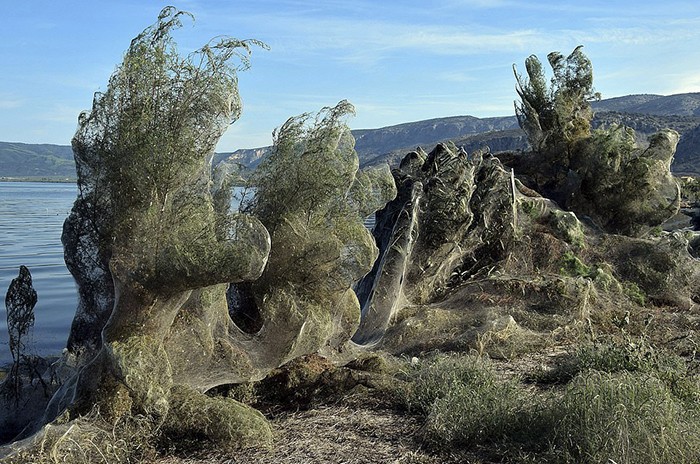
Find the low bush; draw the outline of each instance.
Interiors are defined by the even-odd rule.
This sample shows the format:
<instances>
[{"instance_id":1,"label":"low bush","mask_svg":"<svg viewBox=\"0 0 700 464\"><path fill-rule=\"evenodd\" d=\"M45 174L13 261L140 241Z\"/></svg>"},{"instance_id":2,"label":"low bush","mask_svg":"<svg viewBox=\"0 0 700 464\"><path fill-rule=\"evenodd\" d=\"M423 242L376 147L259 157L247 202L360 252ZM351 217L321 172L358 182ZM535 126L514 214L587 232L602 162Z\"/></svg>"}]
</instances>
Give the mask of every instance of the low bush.
<instances>
[{"instance_id":1,"label":"low bush","mask_svg":"<svg viewBox=\"0 0 700 464\"><path fill-rule=\"evenodd\" d=\"M672 389L691 380L685 360L681 357L664 349L653 346L645 336L637 337L628 336L621 338L602 338L593 342L581 344L574 353L562 359L553 369L533 374L534 380L543 383L567 383L580 373L590 370L612 373L624 371L651 374L664 381Z\"/></svg>"},{"instance_id":2,"label":"low bush","mask_svg":"<svg viewBox=\"0 0 700 464\"><path fill-rule=\"evenodd\" d=\"M470 355L458 355L448 356L442 355L423 362L423 365L416 368L413 382L405 389L404 404L409 410L426 416L426 422L422 436L427 443L436 447L446 445L470 447L480 444L507 441L516 437L520 438L529 417L526 410L525 393L518 386L517 381L503 381L494 370L487 358Z\"/></svg>"},{"instance_id":3,"label":"low bush","mask_svg":"<svg viewBox=\"0 0 700 464\"><path fill-rule=\"evenodd\" d=\"M410 411L426 417L420 439L434 448L450 447L466 450L478 449L507 462L570 463L700 463L700 389L694 376L689 373L682 358L649 346L645 339L620 341L586 345L566 361L566 384L563 388L542 390L526 388L515 379L504 379L486 358L468 355L438 355L413 365L406 376L410 379L401 389L402 405Z\"/></svg>"},{"instance_id":4,"label":"low bush","mask_svg":"<svg viewBox=\"0 0 700 464\"><path fill-rule=\"evenodd\" d=\"M403 395L404 406L411 412L421 414L428 415L436 401L446 398L453 390L466 386L486 388L498 381L489 366L489 361L485 358L469 355L440 355L425 358L411 365L411 371L407 374L412 381L404 388Z\"/></svg>"}]
</instances>

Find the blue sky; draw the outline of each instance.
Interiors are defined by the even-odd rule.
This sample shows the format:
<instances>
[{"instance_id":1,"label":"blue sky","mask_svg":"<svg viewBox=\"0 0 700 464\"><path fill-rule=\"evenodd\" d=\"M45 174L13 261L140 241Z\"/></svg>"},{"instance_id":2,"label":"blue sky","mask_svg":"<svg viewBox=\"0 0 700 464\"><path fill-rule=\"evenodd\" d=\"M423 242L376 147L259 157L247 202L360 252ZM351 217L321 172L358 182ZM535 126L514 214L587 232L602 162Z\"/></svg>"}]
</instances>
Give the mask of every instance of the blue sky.
<instances>
[{"instance_id":1,"label":"blue sky","mask_svg":"<svg viewBox=\"0 0 700 464\"><path fill-rule=\"evenodd\" d=\"M312 0L184 0L177 3L152 0L4 0L0 22L0 141L69 144L80 112L90 108L93 92L105 89L107 81L133 37L155 20L162 6L170 4L194 14L196 19L173 34L183 54L197 48L216 35L261 39L272 49L254 51L251 69L238 76L244 105L242 118L231 126L219 144L218 152L270 144L272 130L291 116L329 106L345 98L354 103L358 115L349 121L352 128L372 128L437 117L469 114L480 117L513 115L514 83L511 67L534 53L545 62L547 53L554 50L567 54L580 44L593 63L596 88L605 98L635 93L667 94L700 91L700 2L672 0L586 1L446 0L420 1Z\"/></svg>"}]
</instances>

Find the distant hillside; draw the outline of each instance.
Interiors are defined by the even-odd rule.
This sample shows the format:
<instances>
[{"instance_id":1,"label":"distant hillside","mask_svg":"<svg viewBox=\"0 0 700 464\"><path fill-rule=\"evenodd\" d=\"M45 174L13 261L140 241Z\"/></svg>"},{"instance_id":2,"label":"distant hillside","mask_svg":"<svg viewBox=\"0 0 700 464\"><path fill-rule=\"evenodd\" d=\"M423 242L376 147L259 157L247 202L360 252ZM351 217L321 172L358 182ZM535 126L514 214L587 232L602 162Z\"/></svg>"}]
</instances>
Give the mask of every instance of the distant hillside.
<instances>
[{"instance_id":1,"label":"distant hillside","mask_svg":"<svg viewBox=\"0 0 700 464\"><path fill-rule=\"evenodd\" d=\"M76 175L72 149L68 146L44 144L32 144L0 142L0 177L63 177L74 178Z\"/></svg>"},{"instance_id":2,"label":"distant hillside","mask_svg":"<svg viewBox=\"0 0 700 464\"><path fill-rule=\"evenodd\" d=\"M483 118L471 116L454 116L406 123L375 129L362 129L353 131L360 163L364 166L388 163L395 165L405 153L420 146L429 151L438 142L450 140L463 147L469 152L488 146L492 152L527 149L527 141L514 116ZM687 93L667 96L649 94L631 95L602 100L592 104L596 114L593 123L594 127L607 126L619 122L636 130L640 142L644 143L647 137L660 129L670 127L682 134L673 168L676 172L700 174L700 93ZM0 177L39 177L58 176L75 177L72 152L69 146L45 145L35 145L0 142ZM269 151L269 147L236 150L232 153L216 153L213 164L223 161L254 169Z\"/></svg>"},{"instance_id":3,"label":"distant hillside","mask_svg":"<svg viewBox=\"0 0 700 464\"><path fill-rule=\"evenodd\" d=\"M527 149L528 145L525 135L519 128L515 116L481 119L469 116L422 121L377 129L352 131L357 141L356 147L362 165L374 165L387 162L391 165L398 163L403 155L418 145L429 151L437 142L451 140L469 152L488 146L492 152ZM601 100L592 104L596 113L593 123L594 127L609 126L614 123L626 125L637 131L639 143L645 143L648 136L664 128L672 128L682 135L673 169L688 173L700 173L700 93L687 93L667 96L649 94L631 95Z\"/></svg>"},{"instance_id":4,"label":"distant hillside","mask_svg":"<svg viewBox=\"0 0 700 464\"><path fill-rule=\"evenodd\" d=\"M612 111L653 115L670 116L700 116L700 93L686 93L667 96L649 94L631 95L606 99L592 103L594 111Z\"/></svg>"},{"instance_id":5,"label":"distant hillside","mask_svg":"<svg viewBox=\"0 0 700 464\"><path fill-rule=\"evenodd\" d=\"M212 161L212 165L214 166L223 161L231 164L238 165L247 169L254 169L269 151L271 147L261 147L263 148L243 149L239 149L234 152L216 153Z\"/></svg>"},{"instance_id":6,"label":"distant hillside","mask_svg":"<svg viewBox=\"0 0 700 464\"><path fill-rule=\"evenodd\" d=\"M679 132L681 136L673 168L679 172L700 174L700 92L666 96L646 94L612 98L594 102L592 106L596 112L593 122L593 128L621 124L636 130L639 143L644 144L649 136L664 128L671 128ZM446 132L436 130L431 138L430 127L442 128L457 118L445 118L365 131L352 131L367 140L375 143L365 145L358 142L361 164L374 165L384 163L395 165L407 152L420 145L427 150L440 141L451 140L468 152L487 147L493 152L527 149L528 145L526 136L518 127L515 116L508 117L480 119L471 117L461 117L472 123L473 132L454 130L457 135L445 136ZM414 128L419 129L420 137L415 136L410 145L400 135L412 132ZM387 150L393 143L395 148Z\"/></svg>"},{"instance_id":7,"label":"distant hillside","mask_svg":"<svg viewBox=\"0 0 700 464\"><path fill-rule=\"evenodd\" d=\"M460 139L473 135L494 131L511 130L518 127L517 122L514 116L506 117L478 118L471 116L454 116L407 123L376 129L361 129L351 131L356 141L355 146L361 165L377 164L379 158L390 153L399 152L404 154L418 146L428 147L442 141ZM217 154L214 160L215 164L222 160L255 168L270 147L252 149L243 149L230 153Z\"/></svg>"},{"instance_id":8,"label":"distant hillside","mask_svg":"<svg viewBox=\"0 0 700 464\"><path fill-rule=\"evenodd\" d=\"M458 146L463 148L469 153L488 147L491 152L523 150L528 147L527 137L521 129L511 129L487 132L454 138L452 141ZM416 146L420 146L427 151L431 150L438 141L432 143L415 145L408 147L404 147L390 151L390 152L367 159L362 166L373 166L387 163L392 166L396 166L408 152L414 150Z\"/></svg>"},{"instance_id":9,"label":"distant hillside","mask_svg":"<svg viewBox=\"0 0 700 464\"><path fill-rule=\"evenodd\" d=\"M518 124L514 116L505 117L479 118L471 116L455 116L407 123L376 129L353 130L353 134L356 140L355 148L360 158L361 163L378 155L401 148L421 146L427 147L441 141L457 139L472 135L495 131L518 128Z\"/></svg>"}]
</instances>

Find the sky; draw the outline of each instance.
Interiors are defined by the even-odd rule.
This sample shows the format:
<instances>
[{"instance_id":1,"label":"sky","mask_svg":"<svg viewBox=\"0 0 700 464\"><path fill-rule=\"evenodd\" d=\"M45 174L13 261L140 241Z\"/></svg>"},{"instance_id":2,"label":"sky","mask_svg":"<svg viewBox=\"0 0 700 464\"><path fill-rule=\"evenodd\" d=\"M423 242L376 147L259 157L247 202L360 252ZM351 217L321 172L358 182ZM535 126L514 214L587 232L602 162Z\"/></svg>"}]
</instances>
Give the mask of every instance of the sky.
<instances>
[{"instance_id":1,"label":"sky","mask_svg":"<svg viewBox=\"0 0 700 464\"><path fill-rule=\"evenodd\" d=\"M352 129L376 128L412 121L459 115L483 117L512 115L516 96L512 64L524 72L524 59L535 53L544 63L551 50L569 54L579 44L593 63L595 88L606 98L638 93L669 94L700 91L700 3L695 0L554 1L504 0L247 0L186 0L165 2L153 0L0 0L0 141L69 145L81 111L90 109L93 93L105 89L110 75L120 62L132 38L155 21L160 10L169 3L196 16L173 34L181 54L194 51L218 35L263 40L271 49L253 51L252 68L239 74L239 88L243 102L243 115L230 127L217 146L219 152L270 145L272 131L289 117L331 106L345 98L355 105L357 115L348 121Z\"/></svg>"}]
</instances>

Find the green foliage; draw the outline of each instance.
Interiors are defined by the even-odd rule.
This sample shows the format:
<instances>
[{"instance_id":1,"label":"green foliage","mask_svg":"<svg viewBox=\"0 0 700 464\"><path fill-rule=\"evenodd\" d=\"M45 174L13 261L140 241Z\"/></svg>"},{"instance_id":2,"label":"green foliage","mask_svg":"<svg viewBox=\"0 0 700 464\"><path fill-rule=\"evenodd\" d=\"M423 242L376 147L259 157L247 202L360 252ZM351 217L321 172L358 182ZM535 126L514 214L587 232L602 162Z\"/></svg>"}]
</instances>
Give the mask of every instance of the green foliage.
<instances>
[{"instance_id":1,"label":"green foliage","mask_svg":"<svg viewBox=\"0 0 700 464\"><path fill-rule=\"evenodd\" d=\"M386 203L388 194L395 194L395 187L382 181L381 177L358 172L359 162L354 147L354 140L345 121L346 116L354 113L354 108L346 100L331 108L324 108L316 115L305 114L290 119L274 133L274 147L271 154L260 165L249 180L256 193L245 209L262 222L271 234L272 246L268 264L258 287L281 287L288 285L306 295L301 300L322 302L335 292L348 289L361 275L370 269L374 259L370 236L363 225L364 216ZM368 193L358 189L356 182L372 190ZM379 195L379 202L373 194L374 189L385 193Z\"/></svg>"},{"instance_id":2,"label":"green foliage","mask_svg":"<svg viewBox=\"0 0 700 464\"><path fill-rule=\"evenodd\" d=\"M527 74L526 79L514 69L517 85L516 90L521 100L514 105L519 124L528 136L529 141L534 150L539 151L555 148L572 148L576 142L590 134L590 124L593 114L588 100L600 98L593 88L593 75L591 62L578 46L567 58L558 52L553 52L548 55L548 60L553 72L553 76L548 87L542 64L534 54L528 57L525 63Z\"/></svg>"},{"instance_id":3,"label":"green foliage","mask_svg":"<svg viewBox=\"0 0 700 464\"><path fill-rule=\"evenodd\" d=\"M61 407L70 406L71 424L56 446L45 447L60 462L129 462L134 456L134 446L151 441L165 423L232 447L251 441L268 442L270 429L260 414L235 402L211 399L198 392L174 384L175 369L185 364L198 374L186 377L201 389L227 377L210 367L228 356L232 343L223 329L209 348L207 336L227 325L224 286L219 284L251 280L261 275L269 250L269 235L260 222L250 216L230 217L227 213L229 179L224 175L212 193L211 160L216 143L231 122L239 116L241 105L237 87L237 72L248 67L251 47L262 43L220 37L184 58L178 54L171 34L189 14L166 6L154 24L134 39L110 80L106 91L95 95L91 112L82 114L73 143L79 180L79 195L64 229L64 240L74 244L65 250L83 294L97 293L95 299L115 303L95 309L88 300L76 318L87 315L75 330L96 332L102 344L97 354L80 361L68 384L72 387ZM141 416L149 424L137 441L123 425ZM178 332L178 312L187 314L194 323ZM125 447L112 456L110 442L120 443L125 436ZM95 409L98 415L83 422L75 417ZM107 323L90 317L97 310L106 312ZM49 419L61 410L50 410L36 422ZM85 424L85 437L72 435ZM208 333L197 332L197 322L207 327ZM167 337L175 338L175 349L165 343ZM105 275L113 286L101 285ZM104 430L103 421L115 427ZM91 443L93 429L99 436Z\"/></svg>"},{"instance_id":4,"label":"green foliage","mask_svg":"<svg viewBox=\"0 0 700 464\"><path fill-rule=\"evenodd\" d=\"M590 267L585 264L571 251L566 251L562 257L562 265L561 270L562 274L572 277L592 277L592 271Z\"/></svg>"},{"instance_id":5,"label":"green foliage","mask_svg":"<svg viewBox=\"0 0 700 464\"><path fill-rule=\"evenodd\" d=\"M608 230L629 235L636 235L647 226L651 227L660 223L672 215L674 202L672 198L676 194L672 179L667 171L668 167L652 156L648 156L637 147L633 129L615 125L609 128L596 130L584 141L578 145L576 156L572 158L569 167L576 172L576 177L580 183L580 190L569 206L595 218ZM662 133L657 133L649 142L664 145ZM662 188L669 191L661 195L662 199L657 199Z\"/></svg>"},{"instance_id":6,"label":"green foliage","mask_svg":"<svg viewBox=\"0 0 700 464\"><path fill-rule=\"evenodd\" d=\"M359 165L354 148L354 140L344 120L349 115L354 115L354 107L345 100L332 108L323 108L315 117L308 113L288 119L280 128L274 131L274 150L260 165L252 176L250 183L257 191L249 210L264 223L273 234L277 225L289 216L300 216L304 224L315 225L322 222L333 212L333 208L340 205L338 200L344 200L352 184Z\"/></svg>"},{"instance_id":7,"label":"green foliage","mask_svg":"<svg viewBox=\"0 0 700 464\"><path fill-rule=\"evenodd\" d=\"M633 130L627 127L619 125L613 125L609 127L594 130L585 145L580 148L584 151L572 161L572 165L582 177L605 174L611 177L616 175L633 157L636 147L635 134ZM609 181L614 179L605 179Z\"/></svg>"},{"instance_id":8,"label":"green foliage","mask_svg":"<svg viewBox=\"0 0 700 464\"><path fill-rule=\"evenodd\" d=\"M639 373L656 376L666 382L668 387L675 391L676 386L684 385L686 381L691 375L683 358L668 351L653 346L646 337L637 337L627 336L621 339L601 339L578 346L573 354L564 358L554 369L538 374L538 380L545 383L566 383L580 373L588 371L597 371L611 373L624 372Z\"/></svg>"},{"instance_id":9,"label":"green foliage","mask_svg":"<svg viewBox=\"0 0 700 464\"><path fill-rule=\"evenodd\" d=\"M88 144L100 152L101 169L113 190L113 201L129 205L140 205L156 196L162 202L182 171L191 172L184 166L200 161L201 157L211 151L227 126L240 115L241 104L237 89L236 71L249 65L250 46L259 42L241 41L227 37L206 45L186 58L180 56L170 35L171 30L181 26L181 17L190 14L168 7L161 12L157 23L147 29L133 40L120 65L110 79L107 92L95 94L92 112L81 115L80 125L73 144ZM242 66L235 67L229 63L234 58L242 59Z\"/></svg>"},{"instance_id":10,"label":"green foliage","mask_svg":"<svg viewBox=\"0 0 700 464\"><path fill-rule=\"evenodd\" d=\"M526 60L527 78L514 70L520 102L515 104L516 115L520 125L527 134L532 149L537 155L532 166L523 165L524 174L532 177L535 189L545 196L554 200L567 209L590 217L607 231L636 236L672 217L678 211L679 201L678 188L669 171L679 134L669 130L662 130L649 139L649 148L643 151L637 147L635 134L632 129L614 124L610 127L591 131L592 111L589 101L600 97L593 89L593 74L591 62L578 46L567 58L558 52L549 53L548 60L553 72L548 88L542 65L534 54Z\"/></svg>"},{"instance_id":11,"label":"green foliage","mask_svg":"<svg viewBox=\"0 0 700 464\"><path fill-rule=\"evenodd\" d=\"M430 359L424 359L419 364L412 366L411 378L413 382L409 389L405 391L404 403L406 408L410 411L422 414L428 414L436 400L446 397L451 389L457 385L464 385L470 382L479 382L474 379L486 380L487 373L484 368L487 362L484 358L461 356L438 355Z\"/></svg>"},{"instance_id":12,"label":"green foliage","mask_svg":"<svg viewBox=\"0 0 700 464\"><path fill-rule=\"evenodd\" d=\"M623 285L623 290L626 296L631 300L636 303L642 306L646 305L647 296L644 292L636 283L632 282L625 282Z\"/></svg>"},{"instance_id":13,"label":"green foliage","mask_svg":"<svg viewBox=\"0 0 700 464\"><path fill-rule=\"evenodd\" d=\"M244 202L243 211L262 223L270 233L270 253L264 273L245 290L256 308L264 335L269 338L269 346L265 350L283 363L297 356L313 353L320 349L335 349L346 342L356 330L360 315L359 302L351 287L370 270L378 254L375 242L363 223L368 214L382 207L397 194L389 166L359 172L359 159L354 149L354 139L344 119L355 112L350 103L341 100L335 107L321 109L316 115L306 114L288 119L274 134L274 147L249 179L249 187L256 192L251 200Z\"/></svg>"},{"instance_id":14,"label":"green foliage","mask_svg":"<svg viewBox=\"0 0 700 464\"><path fill-rule=\"evenodd\" d=\"M669 462L694 463L700 456L700 401L700 386L682 358L655 348L645 339L628 338L624 341L605 341L583 346L571 357L560 363L556 377L552 372L550 379L565 383L564 390L527 390L516 381L502 378L485 359L471 356L434 356L409 367L397 389L401 391L402 406L425 417L422 437L426 443L436 447L450 446L465 449L481 449L512 462L565 463L599 463L603 462L659 464Z\"/></svg>"},{"instance_id":15,"label":"green foliage","mask_svg":"<svg viewBox=\"0 0 700 464\"><path fill-rule=\"evenodd\" d=\"M441 356L429 361L428 366L420 369L413 384L409 387L406 402L409 409L427 415L423 438L433 445L443 445L447 444L470 447L479 444L499 441L505 436L512 433L519 423L519 415L522 411L520 394L515 383L501 380L493 370L486 359L473 356Z\"/></svg>"}]
</instances>

